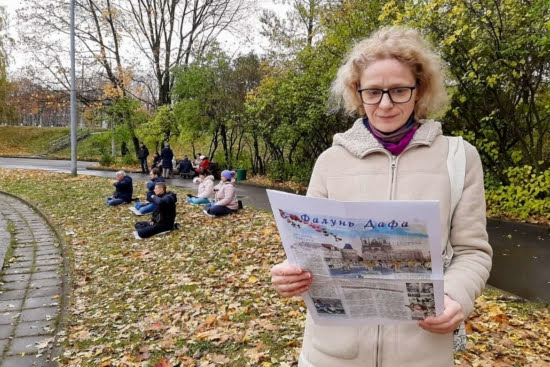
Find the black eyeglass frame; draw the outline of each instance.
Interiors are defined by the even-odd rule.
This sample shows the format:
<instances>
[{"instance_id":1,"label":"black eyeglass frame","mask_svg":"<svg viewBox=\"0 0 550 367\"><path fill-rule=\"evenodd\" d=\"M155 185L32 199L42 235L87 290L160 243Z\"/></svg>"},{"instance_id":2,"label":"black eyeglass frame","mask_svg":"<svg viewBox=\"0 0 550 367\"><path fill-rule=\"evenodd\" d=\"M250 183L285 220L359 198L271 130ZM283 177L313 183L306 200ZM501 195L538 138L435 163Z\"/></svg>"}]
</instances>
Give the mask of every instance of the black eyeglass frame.
<instances>
[{"instance_id":1,"label":"black eyeglass frame","mask_svg":"<svg viewBox=\"0 0 550 367\"><path fill-rule=\"evenodd\" d=\"M395 104L402 104L407 103L411 100L413 92L418 86L416 83L414 86L410 87L398 87L386 89L372 88L362 88L364 89L358 88L357 90L360 96L360 98L363 104L368 105L376 105L380 103L382 101L384 94L388 94L388 98L389 97L391 102ZM410 91L410 95L407 101L401 102L397 102L393 100L391 96L390 91L396 89L409 89ZM366 103L363 99L362 92L366 90L375 90L382 91L382 95L381 93L380 98L376 103Z\"/></svg>"}]
</instances>

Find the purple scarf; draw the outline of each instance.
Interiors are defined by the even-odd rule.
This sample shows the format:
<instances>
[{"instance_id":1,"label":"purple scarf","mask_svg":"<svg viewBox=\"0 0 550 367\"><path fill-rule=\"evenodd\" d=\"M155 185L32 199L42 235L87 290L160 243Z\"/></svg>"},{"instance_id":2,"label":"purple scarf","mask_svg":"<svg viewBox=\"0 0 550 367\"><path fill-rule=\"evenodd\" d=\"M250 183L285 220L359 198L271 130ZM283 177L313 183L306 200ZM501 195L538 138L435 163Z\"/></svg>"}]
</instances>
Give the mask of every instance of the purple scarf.
<instances>
[{"instance_id":1,"label":"purple scarf","mask_svg":"<svg viewBox=\"0 0 550 367\"><path fill-rule=\"evenodd\" d=\"M383 147L394 155L399 155L405 149L412 139L416 131L421 125L415 121L413 115L411 115L407 122L400 128L390 133L385 133L378 130L371 125L366 117L362 120L365 126Z\"/></svg>"}]
</instances>

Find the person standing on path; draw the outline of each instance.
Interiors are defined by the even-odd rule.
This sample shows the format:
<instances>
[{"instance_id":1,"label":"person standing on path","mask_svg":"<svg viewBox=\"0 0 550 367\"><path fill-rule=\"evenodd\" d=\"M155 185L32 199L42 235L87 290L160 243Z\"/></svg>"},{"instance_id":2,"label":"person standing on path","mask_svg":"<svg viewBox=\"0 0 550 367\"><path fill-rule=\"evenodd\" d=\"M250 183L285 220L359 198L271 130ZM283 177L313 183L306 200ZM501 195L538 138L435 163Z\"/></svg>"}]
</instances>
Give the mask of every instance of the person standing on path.
<instances>
[{"instance_id":1,"label":"person standing on path","mask_svg":"<svg viewBox=\"0 0 550 367\"><path fill-rule=\"evenodd\" d=\"M127 175L124 171L117 171L116 174L116 181L112 184L115 186L115 190L114 194L106 199L107 206L114 206L126 203L130 203L132 199L133 191L133 182L131 177Z\"/></svg>"},{"instance_id":2,"label":"person standing on path","mask_svg":"<svg viewBox=\"0 0 550 367\"><path fill-rule=\"evenodd\" d=\"M165 179L169 178L173 178L171 176L173 168L172 164L172 160L174 156L173 152L168 143L165 143L165 145L161 152L162 166L162 175Z\"/></svg>"},{"instance_id":3,"label":"person standing on path","mask_svg":"<svg viewBox=\"0 0 550 367\"><path fill-rule=\"evenodd\" d=\"M443 135L440 123L426 117L444 109L447 98L440 58L415 29L397 27L383 28L355 45L338 72L332 86L332 94L342 101L348 114L360 116L349 130L334 136L333 146L319 156L314 167L307 192L307 196L346 201L387 200L439 200L441 216L441 250L444 263L444 310L440 315L427 317L415 323L394 325L355 327L329 327L316 325L308 313L299 363L299 367L370 367L379 366L396 367L453 366L453 332L473 310L475 298L481 294L491 270L492 250L488 242L482 165L478 152L471 144L464 142L466 159L464 185L460 201L451 214L451 186L447 165L449 142ZM281 296L290 297L306 292L315 281L309 272L286 261L271 268L273 286Z\"/></svg>"},{"instance_id":4,"label":"person standing on path","mask_svg":"<svg viewBox=\"0 0 550 367\"><path fill-rule=\"evenodd\" d=\"M140 161L141 165L141 172L142 174L146 174L149 172L148 168L148 164L147 160L149 153L148 149L143 142L141 142L139 151L138 152L138 157Z\"/></svg>"}]
</instances>

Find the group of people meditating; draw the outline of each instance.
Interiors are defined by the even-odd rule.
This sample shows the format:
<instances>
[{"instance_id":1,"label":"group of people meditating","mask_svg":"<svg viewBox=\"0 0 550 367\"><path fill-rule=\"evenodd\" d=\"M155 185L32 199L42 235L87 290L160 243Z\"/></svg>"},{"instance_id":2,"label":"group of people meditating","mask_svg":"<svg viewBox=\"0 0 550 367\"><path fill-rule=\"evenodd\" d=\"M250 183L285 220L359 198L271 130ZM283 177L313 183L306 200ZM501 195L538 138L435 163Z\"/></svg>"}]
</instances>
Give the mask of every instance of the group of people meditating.
<instances>
[{"instance_id":1,"label":"group of people meditating","mask_svg":"<svg viewBox=\"0 0 550 367\"><path fill-rule=\"evenodd\" d=\"M160 233L177 229L179 225L175 223L177 196L174 192L167 191L167 186L159 168L152 168L149 174L151 180L146 183L146 201L138 201L128 209L139 216L152 213L151 219L147 221L136 222L134 236L139 239L150 237ZM221 180L218 185L214 186L214 177L205 171L201 171L195 181L198 185L198 192L196 196L188 194L187 202L192 205L205 205L203 212L208 216L213 218L237 212L239 208L235 187L235 171L225 170L221 174ZM106 199L106 205L113 206L132 203L133 199L133 179L123 171L116 172L115 191L112 196ZM214 200L210 199L213 195Z\"/></svg>"},{"instance_id":2,"label":"group of people meditating","mask_svg":"<svg viewBox=\"0 0 550 367\"><path fill-rule=\"evenodd\" d=\"M220 181L218 185L214 186L214 175L209 175L204 171L200 172L198 177L195 181L199 186L197 196L188 195L187 202L193 205L205 205L204 213L211 217L221 216L231 214L237 212L239 208L235 187L235 171L223 170L220 176ZM215 200L210 200L211 195L214 195Z\"/></svg>"}]
</instances>

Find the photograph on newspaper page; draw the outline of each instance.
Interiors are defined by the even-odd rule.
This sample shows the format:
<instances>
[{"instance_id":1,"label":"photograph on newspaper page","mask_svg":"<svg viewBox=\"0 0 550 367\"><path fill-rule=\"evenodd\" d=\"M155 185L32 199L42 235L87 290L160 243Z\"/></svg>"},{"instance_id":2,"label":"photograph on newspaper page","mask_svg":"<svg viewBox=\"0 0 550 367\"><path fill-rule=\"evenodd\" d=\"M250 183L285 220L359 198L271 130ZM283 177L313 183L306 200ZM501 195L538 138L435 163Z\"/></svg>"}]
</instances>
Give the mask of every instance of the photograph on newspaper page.
<instances>
[{"instance_id":1,"label":"photograph on newspaper page","mask_svg":"<svg viewBox=\"0 0 550 367\"><path fill-rule=\"evenodd\" d=\"M381 201L347 202L318 198L313 198L271 190L267 191L288 262L312 273L313 281L309 290L302 295L314 322L320 325L348 326L362 324L391 324L412 322L440 314L443 310L443 269L441 253L439 201Z\"/></svg>"}]
</instances>

